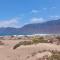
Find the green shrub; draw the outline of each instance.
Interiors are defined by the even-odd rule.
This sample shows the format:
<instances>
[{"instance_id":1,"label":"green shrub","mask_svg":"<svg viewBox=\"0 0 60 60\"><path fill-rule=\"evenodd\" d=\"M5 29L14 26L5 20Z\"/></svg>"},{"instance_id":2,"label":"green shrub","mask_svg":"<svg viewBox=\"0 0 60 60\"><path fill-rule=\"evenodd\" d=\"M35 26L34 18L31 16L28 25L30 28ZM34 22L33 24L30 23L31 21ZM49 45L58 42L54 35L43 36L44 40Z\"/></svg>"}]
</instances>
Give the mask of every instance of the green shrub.
<instances>
[{"instance_id":1,"label":"green shrub","mask_svg":"<svg viewBox=\"0 0 60 60\"><path fill-rule=\"evenodd\" d=\"M32 39L33 43L47 43L49 41L43 39L45 38L42 37L38 37L40 38L34 38Z\"/></svg>"}]
</instances>

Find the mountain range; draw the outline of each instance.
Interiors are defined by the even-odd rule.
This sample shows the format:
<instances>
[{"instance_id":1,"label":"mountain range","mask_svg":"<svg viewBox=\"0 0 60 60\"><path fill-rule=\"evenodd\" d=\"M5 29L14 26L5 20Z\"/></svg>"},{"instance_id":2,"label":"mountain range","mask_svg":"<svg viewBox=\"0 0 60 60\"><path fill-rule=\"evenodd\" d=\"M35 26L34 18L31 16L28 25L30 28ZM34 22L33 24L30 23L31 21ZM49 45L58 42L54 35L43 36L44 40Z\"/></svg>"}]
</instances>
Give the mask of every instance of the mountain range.
<instances>
[{"instance_id":1,"label":"mountain range","mask_svg":"<svg viewBox=\"0 0 60 60\"><path fill-rule=\"evenodd\" d=\"M7 28L0 28L0 35L23 35L36 34L60 34L60 19L56 19L58 20L53 20L42 23L35 23L24 25L23 27L19 28L5 27Z\"/></svg>"}]
</instances>

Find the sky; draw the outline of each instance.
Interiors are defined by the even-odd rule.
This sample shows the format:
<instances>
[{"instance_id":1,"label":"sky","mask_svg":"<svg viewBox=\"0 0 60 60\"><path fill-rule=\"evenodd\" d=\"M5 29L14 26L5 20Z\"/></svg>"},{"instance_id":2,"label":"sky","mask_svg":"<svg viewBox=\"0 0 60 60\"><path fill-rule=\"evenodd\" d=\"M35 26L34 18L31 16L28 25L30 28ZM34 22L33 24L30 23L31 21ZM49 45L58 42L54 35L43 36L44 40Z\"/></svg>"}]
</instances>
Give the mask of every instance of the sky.
<instances>
[{"instance_id":1,"label":"sky","mask_svg":"<svg viewBox=\"0 0 60 60\"><path fill-rule=\"evenodd\" d=\"M41 23L51 20L55 19L59 19L60 17L60 0L0 0L0 27L14 27L18 28L24 26L25 24L36 23Z\"/></svg>"}]
</instances>

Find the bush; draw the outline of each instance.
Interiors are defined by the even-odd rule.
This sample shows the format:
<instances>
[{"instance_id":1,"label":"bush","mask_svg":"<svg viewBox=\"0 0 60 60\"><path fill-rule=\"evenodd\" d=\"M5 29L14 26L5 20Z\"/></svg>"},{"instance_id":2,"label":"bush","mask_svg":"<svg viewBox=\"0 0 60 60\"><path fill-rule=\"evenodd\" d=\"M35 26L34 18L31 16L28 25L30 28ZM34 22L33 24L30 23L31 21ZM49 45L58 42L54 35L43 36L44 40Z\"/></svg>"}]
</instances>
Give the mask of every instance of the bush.
<instances>
[{"instance_id":1,"label":"bush","mask_svg":"<svg viewBox=\"0 0 60 60\"><path fill-rule=\"evenodd\" d=\"M48 58L48 60L60 60L60 53L56 52L58 53L53 53L51 57Z\"/></svg>"},{"instance_id":2,"label":"bush","mask_svg":"<svg viewBox=\"0 0 60 60\"><path fill-rule=\"evenodd\" d=\"M32 41L22 41L20 42L13 47L13 49L15 49L20 46L23 45L31 45L32 43Z\"/></svg>"},{"instance_id":3,"label":"bush","mask_svg":"<svg viewBox=\"0 0 60 60\"><path fill-rule=\"evenodd\" d=\"M43 39L45 38L42 37L38 37L40 38L34 38L32 39L33 43L47 43L49 41Z\"/></svg>"},{"instance_id":4,"label":"bush","mask_svg":"<svg viewBox=\"0 0 60 60\"><path fill-rule=\"evenodd\" d=\"M56 39L58 39L60 42L60 36L57 36Z\"/></svg>"},{"instance_id":5,"label":"bush","mask_svg":"<svg viewBox=\"0 0 60 60\"><path fill-rule=\"evenodd\" d=\"M4 45L5 44L1 41L0 40L0 45Z\"/></svg>"}]
</instances>

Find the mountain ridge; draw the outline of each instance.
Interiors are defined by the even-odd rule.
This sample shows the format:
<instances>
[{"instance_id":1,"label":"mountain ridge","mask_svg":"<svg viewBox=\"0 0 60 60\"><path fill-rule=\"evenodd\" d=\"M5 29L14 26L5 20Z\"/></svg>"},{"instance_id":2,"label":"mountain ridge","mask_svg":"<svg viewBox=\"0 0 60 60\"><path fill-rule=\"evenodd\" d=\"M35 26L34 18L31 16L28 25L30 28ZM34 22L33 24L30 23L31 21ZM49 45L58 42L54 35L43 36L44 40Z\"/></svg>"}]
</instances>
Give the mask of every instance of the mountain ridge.
<instances>
[{"instance_id":1,"label":"mountain ridge","mask_svg":"<svg viewBox=\"0 0 60 60\"><path fill-rule=\"evenodd\" d=\"M4 28L6 27L3 28L2 26L0 29L0 35L23 35L36 34L59 34L60 32L60 19L56 20L53 20L42 23L36 23L24 25L22 28L18 28L8 27Z\"/></svg>"}]
</instances>

